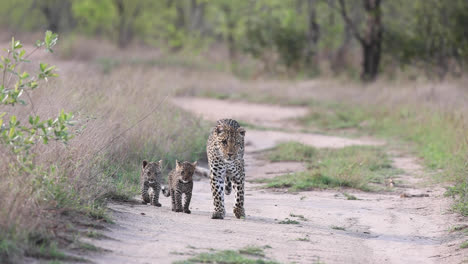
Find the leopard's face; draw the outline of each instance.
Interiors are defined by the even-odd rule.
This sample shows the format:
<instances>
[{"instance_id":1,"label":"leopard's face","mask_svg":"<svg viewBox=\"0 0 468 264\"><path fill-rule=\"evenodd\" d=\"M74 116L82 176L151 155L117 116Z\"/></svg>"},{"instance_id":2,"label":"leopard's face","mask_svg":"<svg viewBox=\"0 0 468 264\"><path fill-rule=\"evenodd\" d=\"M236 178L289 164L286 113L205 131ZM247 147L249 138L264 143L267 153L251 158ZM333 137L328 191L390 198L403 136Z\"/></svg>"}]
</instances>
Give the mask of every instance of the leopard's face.
<instances>
[{"instance_id":1,"label":"leopard's face","mask_svg":"<svg viewBox=\"0 0 468 264\"><path fill-rule=\"evenodd\" d=\"M162 159L158 162L148 162L144 159L142 166L142 174L144 178L144 181L146 181L151 185L155 184L161 177L162 165Z\"/></svg>"},{"instance_id":2,"label":"leopard's face","mask_svg":"<svg viewBox=\"0 0 468 264\"><path fill-rule=\"evenodd\" d=\"M245 130L242 127L234 128L231 126L227 126L220 124L215 129L216 140L215 141L218 147L220 153L225 161L232 161L236 159L241 149L244 145Z\"/></svg>"},{"instance_id":3,"label":"leopard's face","mask_svg":"<svg viewBox=\"0 0 468 264\"><path fill-rule=\"evenodd\" d=\"M182 162L176 161L176 171L179 176L180 174L180 178L179 180L183 183L187 183L193 181L193 174L194 174L197 163L196 161L193 163L188 162L186 161Z\"/></svg>"}]
</instances>

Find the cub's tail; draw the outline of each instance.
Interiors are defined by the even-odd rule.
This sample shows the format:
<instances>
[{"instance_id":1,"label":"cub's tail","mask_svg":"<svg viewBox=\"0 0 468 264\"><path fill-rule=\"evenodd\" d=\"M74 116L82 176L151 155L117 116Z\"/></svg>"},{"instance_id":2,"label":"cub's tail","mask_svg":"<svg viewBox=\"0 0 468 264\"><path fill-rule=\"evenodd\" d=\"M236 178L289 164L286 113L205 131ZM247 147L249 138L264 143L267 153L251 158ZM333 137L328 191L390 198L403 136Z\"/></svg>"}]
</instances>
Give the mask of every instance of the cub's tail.
<instances>
[{"instance_id":1,"label":"cub's tail","mask_svg":"<svg viewBox=\"0 0 468 264\"><path fill-rule=\"evenodd\" d=\"M170 195L170 191L166 186L162 186L162 193L165 197L169 197Z\"/></svg>"}]
</instances>

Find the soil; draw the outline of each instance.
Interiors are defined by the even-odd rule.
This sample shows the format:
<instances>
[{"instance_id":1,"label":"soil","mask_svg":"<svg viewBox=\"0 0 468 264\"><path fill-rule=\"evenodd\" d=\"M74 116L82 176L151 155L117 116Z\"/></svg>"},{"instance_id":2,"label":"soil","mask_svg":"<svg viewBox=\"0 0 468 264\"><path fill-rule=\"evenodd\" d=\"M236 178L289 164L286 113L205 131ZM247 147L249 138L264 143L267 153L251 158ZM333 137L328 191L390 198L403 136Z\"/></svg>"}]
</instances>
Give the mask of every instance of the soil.
<instances>
[{"instance_id":1,"label":"soil","mask_svg":"<svg viewBox=\"0 0 468 264\"><path fill-rule=\"evenodd\" d=\"M93 244L106 250L87 258L96 263L167 263L188 258L192 255L213 250L239 249L248 246L266 247L265 252L267 257L283 263L460 263L467 258L468 252L459 248L461 238L449 232L450 227L463 224L461 218L450 212L451 200L443 196L445 189L438 185L424 184L428 177L416 159L404 154L394 155L394 165L404 171L395 182L391 191L381 192L363 192L351 189L319 190L295 193L289 193L284 190L263 189L260 184L252 183L254 179L265 178L305 169L304 164L296 162L283 162L271 163L262 158L261 151L270 148L283 141L294 140L319 148L330 147L338 148L353 145L385 145L383 141L365 138L350 139L323 135L282 131L276 128L288 128L291 124L290 119L300 117L306 113L306 109L298 107L282 107L223 101L211 99L175 98L173 103L210 121L227 117L276 129L256 130L248 128L246 135L246 195L245 199L246 219L236 219L232 212L234 196L225 196L227 215L224 220L210 220L213 207L209 181L207 177L195 182L191 207L192 214L175 213L170 210L170 198L161 197L162 208L148 205L123 203L113 203L109 206L115 222L103 233L110 239L92 240ZM297 220L300 224L280 224L287 218ZM413 194L428 194L428 197L400 196L404 193ZM347 200L343 192L356 196L359 200Z\"/></svg>"}]
</instances>

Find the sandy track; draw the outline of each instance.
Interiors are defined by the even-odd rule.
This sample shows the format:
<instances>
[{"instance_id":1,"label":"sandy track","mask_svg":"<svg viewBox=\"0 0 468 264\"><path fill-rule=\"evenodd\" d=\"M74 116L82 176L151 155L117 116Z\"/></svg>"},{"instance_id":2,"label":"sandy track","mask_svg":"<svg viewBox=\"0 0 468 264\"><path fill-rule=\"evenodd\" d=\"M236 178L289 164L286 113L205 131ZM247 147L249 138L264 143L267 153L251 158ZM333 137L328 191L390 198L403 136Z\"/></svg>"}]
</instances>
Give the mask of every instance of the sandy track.
<instances>
[{"instance_id":1,"label":"sandy track","mask_svg":"<svg viewBox=\"0 0 468 264\"><path fill-rule=\"evenodd\" d=\"M169 263L187 258L191 255L213 249L237 249L250 245L272 247L265 250L267 256L283 263L314 263L318 261L329 263L459 263L463 258L463 251L457 250L447 230L456 223L456 215L447 213L451 201L443 196L443 189L436 187L419 188L414 185L422 180L416 176L423 173L421 167L410 157L395 158L394 164L407 172L400 178L406 187L398 189L393 193L370 193L348 190L360 199L352 201L346 199L340 192L335 190L303 192L296 194L260 189L258 185L248 182L245 203L247 216L245 220L238 220L232 215L233 196L226 196L227 216L225 220L211 220L212 200L208 179L195 182L191 207L192 215L171 212L169 198L162 198L163 208L137 204L110 204L116 224L109 227L105 234L113 239L92 241L98 246L111 251L105 254L93 256L91 260L98 263ZM304 170L303 164L294 162L272 164L258 157L258 152L286 140L295 140L318 147L341 147L351 145L371 145L384 143L375 140L349 139L301 133L289 134L285 132L247 130L246 167L247 180L270 177L288 172ZM303 109L265 106L242 103L229 103L213 99L175 99L184 108L211 120L222 117L233 117L246 122L259 122L263 125L274 123L277 128L285 125L284 119L300 116L305 113ZM427 193L430 197L416 198L402 198L398 195L402 192ZM299 225L278 224L286 218L299 220ZM297 219L289 214L302 215L308 220ZM217 105L217 115L212 114L211 105Z\"/></svg>"}]
</instances>

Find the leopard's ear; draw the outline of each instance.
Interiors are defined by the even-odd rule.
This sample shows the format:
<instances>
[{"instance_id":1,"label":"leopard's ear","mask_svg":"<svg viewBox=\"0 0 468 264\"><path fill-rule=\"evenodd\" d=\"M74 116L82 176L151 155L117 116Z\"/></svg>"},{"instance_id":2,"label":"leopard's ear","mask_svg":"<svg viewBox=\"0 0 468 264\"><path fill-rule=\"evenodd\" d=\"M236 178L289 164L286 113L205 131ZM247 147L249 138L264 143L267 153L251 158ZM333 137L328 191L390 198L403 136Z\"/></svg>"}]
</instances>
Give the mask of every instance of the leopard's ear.
<instances>
[{"instance_id":1,"label":"leopard's ear","mask_svg":"<svg viewBox=\"0 0 468 264\"><path fill-rule=\"evenodd\" d=\"M159 167L162 168L163 164L163 160L161 160L157 163L159 163Z\"/></svg>"},{"instance_id":2,"label":"leopard's ear","mask_svg":"<svg viewBox=\"0 0 468 264\"><path fill-rule=\"evenodd\" d=\"M216 128L216 132L217 134L221 134L224 130L222 125L217 125Z\"/></svg>"},{"instance_id":3,"label":"leopard's ear","mask_svg":"<svg viewBox=\"0 0 468 264\"><path fill-rule=\"evenodd\" d=\"M148 161L144 160L143 159L142 165L143 170L148 164Z\"/></svg>"},{"instance_id":4,"label":"leopard's ear","mask_svg":"<svg viewBox=\"0 0 468 264\"><path fill-rule=\"evenodd\" d=\"M197 161L196 161L192 163L193 167L196 167L197 165Z\"/></svg>"},{"instance_id":5,"label":"leopard's ear","mask_svg":"<svg viewBox=\"0 0 468 264\"><path fill-rule=\"evenodd\" d=\"M176 162L176 168L180 167L181 165L181 161L180 163L177 159Z\"/></svg>"},{"instance_id":6,"label":"leopard's ear","mask_svg":"<svg viewBox=\"0 0 468 264\"><path fill-rule=\"evenodd\" d=\"M237 129L240 135L245 136L245 132L246 132L244 128L240 127Z\"/></svg>"}]
</instances>

